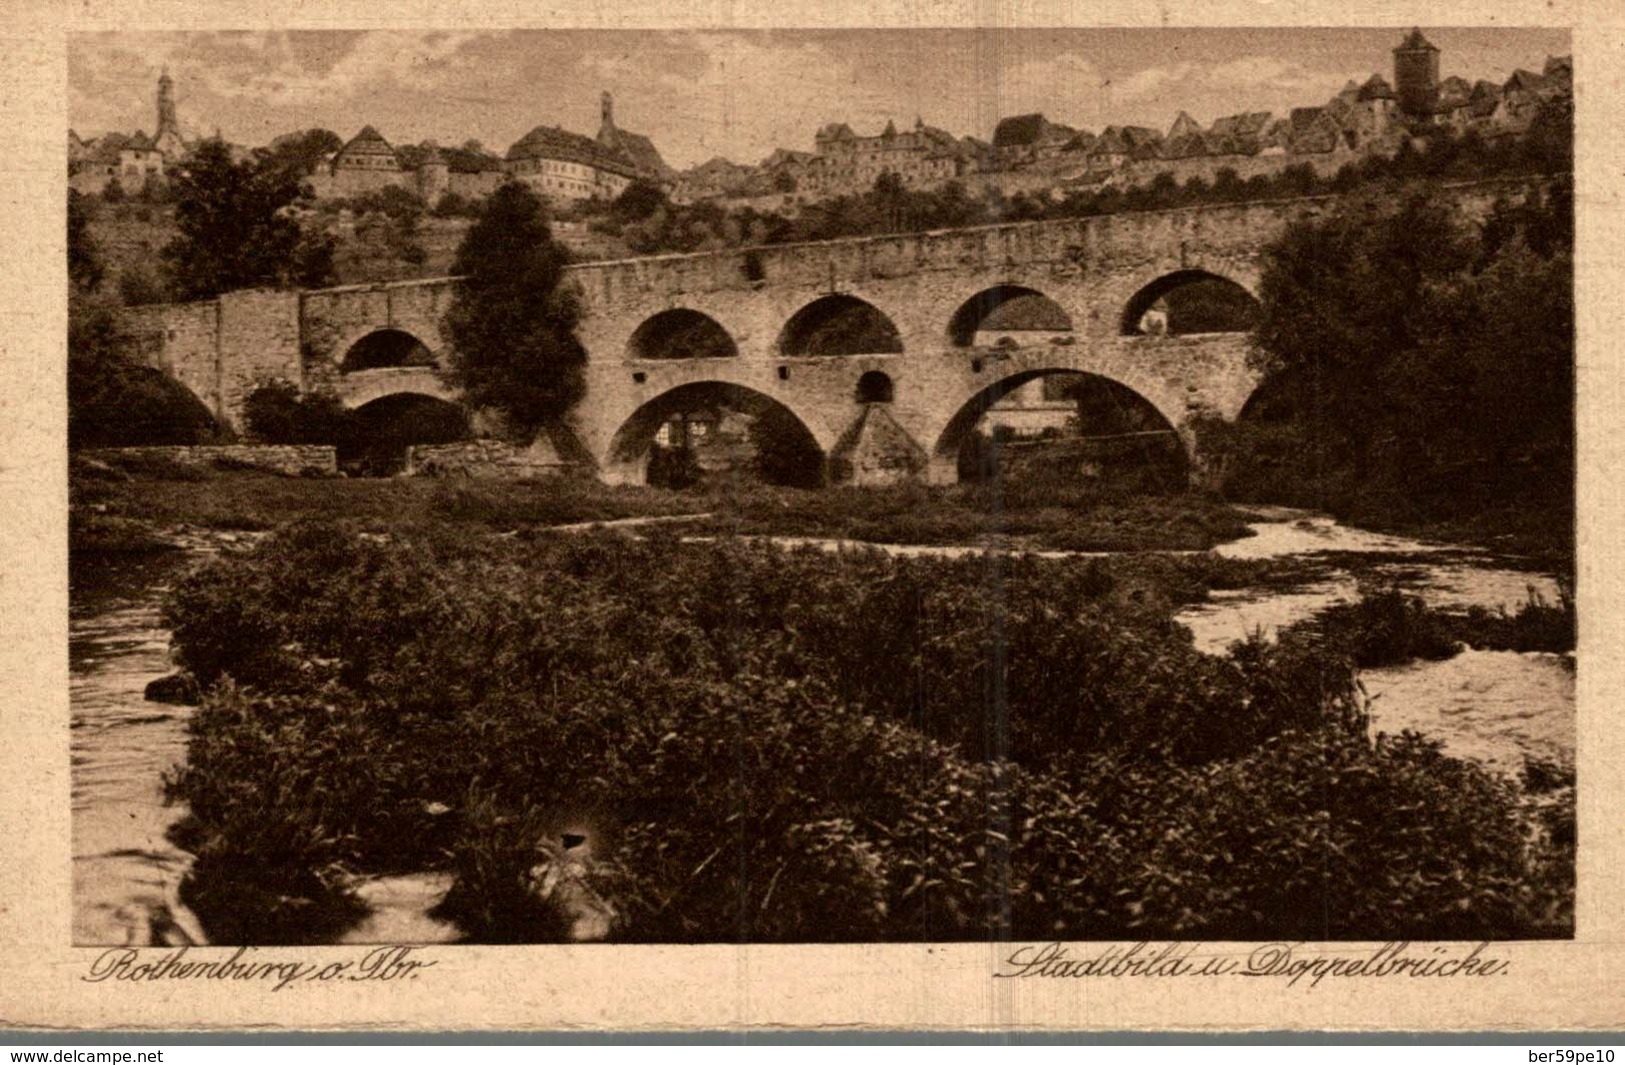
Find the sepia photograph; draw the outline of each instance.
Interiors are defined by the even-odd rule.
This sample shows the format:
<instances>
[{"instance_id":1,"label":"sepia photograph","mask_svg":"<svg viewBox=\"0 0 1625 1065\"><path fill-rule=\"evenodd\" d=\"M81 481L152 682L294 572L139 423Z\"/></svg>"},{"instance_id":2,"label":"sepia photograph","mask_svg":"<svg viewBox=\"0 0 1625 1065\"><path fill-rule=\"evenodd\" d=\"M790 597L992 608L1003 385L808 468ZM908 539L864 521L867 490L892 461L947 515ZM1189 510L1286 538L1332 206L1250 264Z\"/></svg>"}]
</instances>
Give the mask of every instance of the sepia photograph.
<instances>
[{"instance_id":1,"label":"sepia photograph","mask_svg":"<svg viewBox=\"0 0 1625 1065\"><path fill-rule=\"evenodd\" d=\"M390 944L770 944L1571 940L1576 932L1574 78L1568 29L1422 25L1402 28L82 32L67 39L66 211L73 945L83 947Z\"/></svg>"}]
</instances>

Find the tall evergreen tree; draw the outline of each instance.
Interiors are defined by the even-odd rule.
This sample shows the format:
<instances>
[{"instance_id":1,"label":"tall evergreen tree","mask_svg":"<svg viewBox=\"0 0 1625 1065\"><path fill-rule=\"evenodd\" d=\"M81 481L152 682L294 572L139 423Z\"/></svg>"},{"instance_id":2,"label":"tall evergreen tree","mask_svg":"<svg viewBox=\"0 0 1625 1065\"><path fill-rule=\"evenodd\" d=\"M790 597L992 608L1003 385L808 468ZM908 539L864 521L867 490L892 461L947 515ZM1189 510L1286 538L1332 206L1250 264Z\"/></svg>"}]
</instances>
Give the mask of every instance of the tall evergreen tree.
<instances>
[{"instance_id":1,"label":"tall evergreen tree","mask_svg":"<svg viewBox=\"0 0 1625 1065\"><path fill-rule=\"evenodd\" d=\"M502 411L516 431L527 433L555 424L584 395L586 352L573 333L580 314L575 294L562 284L568 253L553 241L541 200L523 184L508 182L491 195L482 217L467 233L454 260L454 272L463 278L443 323L454 354L450 373L471 406Z\"/></svg>"}]
</instances>

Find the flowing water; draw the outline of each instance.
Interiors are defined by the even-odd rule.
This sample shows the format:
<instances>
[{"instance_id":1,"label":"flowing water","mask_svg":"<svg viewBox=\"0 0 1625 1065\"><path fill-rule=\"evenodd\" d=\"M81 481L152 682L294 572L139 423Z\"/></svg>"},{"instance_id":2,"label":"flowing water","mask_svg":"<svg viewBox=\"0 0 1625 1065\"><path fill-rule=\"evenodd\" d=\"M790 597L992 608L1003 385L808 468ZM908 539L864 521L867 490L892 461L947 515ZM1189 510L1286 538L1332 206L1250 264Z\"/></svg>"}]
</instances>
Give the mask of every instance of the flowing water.
<instances>
[{"instance_id":1,"label":"flowing water","mask_svg":"<svg viewBox=\"0 0 1625 1065\"><path fill-rule=\"evenodd\" d=\"M201 941L201 934L175 896L191 857L168 840L167 832L186 811L165 802L163 776L184 758L185 728L190 709L144 701L145 685L169 671L169 634L160 621L161 599L169 583L193 557L178 553L76 563L70 583L70 672L74 942L82 944L142 944L164 939Z\"/></svg>"},{"instance_id":2,"label":"flowing water","mask_svg":"<svg viewBox=\"0 0 1625 1065\"><path fill-rule=\"evenodd\" d=\"M185 810L165 803L163 776L183 759L188 709L144 701L146 683L172 671L160 604L170 582L209 553L194 546L188 552L76 566L73 577L70 626L75 943L204 942L203 932L175 895L191 857L167 838ZM1533 593L1555 603L1559 588L1551 575L1522 570L1480 552L1363 531L1299 511L1260 510L1254 536L1218 547L1218 554L1236 558L1298 558L1318 563L1312 576L1292 587L1221 592L1178 615L1201 649L1217 654L1255 630L1272 631L1357 595L1361 576L1400 584L1436 606L1515 609ZM1373 728L1391 733L1413 728L1445 742L1447 752L1516 774L1526 756L1572 766L1575 742L1574 656L1467 650L1448 660L1366 671L1360 679L1372 701ZM441 875L365 879L355 886L373 912L343 937L346 942L438 942L456 937L453 928L426 915L447 887ZM978 549L876 546L900 554L964 554Z\"/></svg>"}]
</instances>

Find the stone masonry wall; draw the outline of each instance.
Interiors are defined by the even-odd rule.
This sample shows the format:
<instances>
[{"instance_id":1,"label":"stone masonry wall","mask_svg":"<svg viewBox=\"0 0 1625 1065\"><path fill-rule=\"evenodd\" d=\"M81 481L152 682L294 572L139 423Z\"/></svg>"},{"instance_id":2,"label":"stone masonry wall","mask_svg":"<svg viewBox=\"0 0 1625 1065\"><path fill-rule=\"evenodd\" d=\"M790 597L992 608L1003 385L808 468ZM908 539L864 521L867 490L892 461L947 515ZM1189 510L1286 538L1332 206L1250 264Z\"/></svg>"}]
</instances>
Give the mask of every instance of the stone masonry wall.
<instances>
[{"instance_id":1,"label":"stone masonry wall","mask_svg":"<svg viewBox=\"0 0 1625 1065\"><path fill-rule=\"evenodd\" d=\"M163 371L189 389L218 418L222 415L218 334L219 305L215 300L182 304L158 305L129 308L122 312L120 324L132 355L144 364Z\"/></svg>"},{"instance_id":2,"label":"stone masonry wall","mask_svg":"<svg viewBox=\"0 0 1625 1065\"><path fill-rule=\"evenodd\" d=\"M263 383L281 379L304 388L300 351L299 293L265 290L244 290L219 296L219 345L223 356L220 393L226 421L234 428L242 428L241 413L246 397Z\"/></svg>"},{"instance_id":3,"label":"stone masonry wall","mask_svg":"<svg viewBox=\"0 0 1625 1065\"><path fill-rule=\"evenodd\" d=\"M211 445L207 446L152 446L87 450L81 453L87 457L116 463L119 458L143 458L163 460L186 466L203 467L222 465L248 466L286 475L300 475L312 470L327 474L337 473L336 449L328 445Z\"/></svg>"},{"instance_id":4,"label":"stone masonry wall","mask_svg":"<svg viewBox=\"0 0 1625 1065\"><path fill-rule=\"evenodd\" d=\"M507 478L528 479L562 475L570 469L569 464L562 462L547 449L520 448L499 440L480 439L439 445L414 445L408 449L405 471L408 475L483 478Z\"/></svg>"}]
</instances>

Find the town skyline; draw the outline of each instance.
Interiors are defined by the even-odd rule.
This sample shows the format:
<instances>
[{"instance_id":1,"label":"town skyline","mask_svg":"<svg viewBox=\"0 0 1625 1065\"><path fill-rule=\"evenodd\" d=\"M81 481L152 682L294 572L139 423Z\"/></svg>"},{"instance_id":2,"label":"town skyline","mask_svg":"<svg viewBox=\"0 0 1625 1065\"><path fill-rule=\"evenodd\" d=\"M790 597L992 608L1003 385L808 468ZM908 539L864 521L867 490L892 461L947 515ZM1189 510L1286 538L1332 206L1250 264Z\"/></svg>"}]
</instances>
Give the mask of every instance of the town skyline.
<instances>
[{"instance_id":1,"label":"town skyline","mask_svg":"<svg viewBox=\"0 0 1625 1065\"><path fill-rule=\"evenodd\" d=\"M498 155L537 124L589 131L597 125L600 90L612 91L624 125L650 134L668 163L682 170L718 156L751 165L778 148L808 149L815 131L828 122L847 122L861 135L877 134L890 120L901 128L919 118L957 134L988 138L1000 118L1037 111L1079 129L1131 123L1165 129L1182 110L1204 124L1223 114L1318 104L1349 80L1387 72L1402 29L1150 29L1006 30L994 35L969 30L341 32L146 34L75 34L69 48L69 124L82 135L152 125L152 85L163 67L173 75L183 124L194 136L218 131L230 141L257 145L296 129L327 127L347 139L369 124L395 143L480 141ZM1569 34L1561 29L1423 28L1440 50L1442 74L1497 80L1571 50ZM941 61L918 62L921 49L934 50Z\"/></svg>"}]
</instances>

